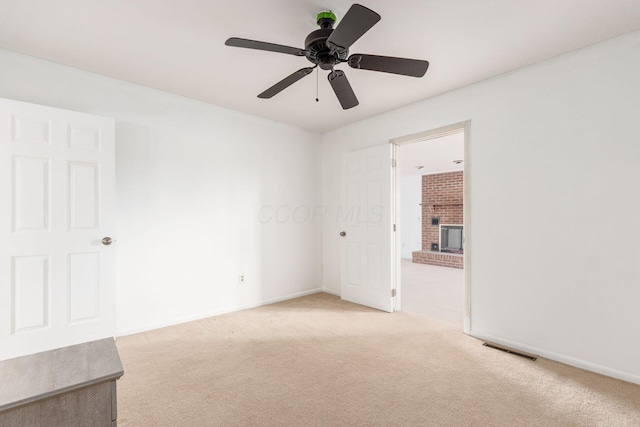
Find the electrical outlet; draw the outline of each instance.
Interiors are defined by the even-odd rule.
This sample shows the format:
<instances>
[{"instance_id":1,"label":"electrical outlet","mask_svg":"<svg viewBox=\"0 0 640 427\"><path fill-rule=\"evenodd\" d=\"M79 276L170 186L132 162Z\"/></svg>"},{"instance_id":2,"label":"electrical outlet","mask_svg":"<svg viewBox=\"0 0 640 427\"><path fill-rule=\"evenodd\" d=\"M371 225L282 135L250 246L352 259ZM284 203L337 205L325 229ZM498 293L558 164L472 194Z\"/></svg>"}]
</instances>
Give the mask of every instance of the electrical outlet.
<instances>
[{"instance_id":1,"label":"electrical outlet","mask_svg":"<svg viewBox=\"0 0 640 427\"><path fill-rule=\"evenodd\" d=\"M240 275L239 277L239 281L240 283L244 283L245 279L245 276L244 275Z\"/></svg>"}]
</instances>

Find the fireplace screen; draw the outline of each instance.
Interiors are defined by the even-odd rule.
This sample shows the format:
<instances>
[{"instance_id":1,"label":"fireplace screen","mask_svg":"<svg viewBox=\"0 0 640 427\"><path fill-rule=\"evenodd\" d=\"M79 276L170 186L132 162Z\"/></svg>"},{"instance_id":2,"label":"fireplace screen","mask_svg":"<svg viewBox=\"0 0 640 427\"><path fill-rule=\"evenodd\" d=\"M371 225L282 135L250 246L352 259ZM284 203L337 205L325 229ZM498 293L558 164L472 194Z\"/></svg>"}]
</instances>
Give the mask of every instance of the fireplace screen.
<instances>
[{"instance_id":1,"label":"fireplace screen","mask_svg":"<svg viewBox=\"0 0 640 427\"><path fill-rule=\"evenodd\" d=\"M463 254L463 225L440 225L440 252L456 253Z\"/></svg>"}]
</instances>

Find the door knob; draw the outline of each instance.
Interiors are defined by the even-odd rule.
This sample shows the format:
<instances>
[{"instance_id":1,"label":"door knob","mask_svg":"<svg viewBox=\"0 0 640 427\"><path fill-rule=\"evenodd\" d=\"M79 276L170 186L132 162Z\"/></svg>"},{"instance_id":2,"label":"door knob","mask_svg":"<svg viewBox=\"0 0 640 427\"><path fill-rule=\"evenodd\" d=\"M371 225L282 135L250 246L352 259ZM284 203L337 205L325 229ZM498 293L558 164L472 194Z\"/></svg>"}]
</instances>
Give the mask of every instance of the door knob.
<instances>
[{"instance_id":1,"label":"door knob","mask_svg":"<svg viewBox=\"0 0 640 427\"><path fill-rule=\"evenodd\" d=\"M341 238L342 237L346 236L346 232L345 231L341 231L340 234Z\"/></svg>"},{"instance_id":2,"label":"door knob","mask_svg":"<svg viewBox=\"0 0 640 427\"><path fill-rule=\"evenodd\" d=\"M102 244L106 246L110 245L114 242L113 241L110 237L104 237L102 240Z\"/></svg>"}]
</instances>

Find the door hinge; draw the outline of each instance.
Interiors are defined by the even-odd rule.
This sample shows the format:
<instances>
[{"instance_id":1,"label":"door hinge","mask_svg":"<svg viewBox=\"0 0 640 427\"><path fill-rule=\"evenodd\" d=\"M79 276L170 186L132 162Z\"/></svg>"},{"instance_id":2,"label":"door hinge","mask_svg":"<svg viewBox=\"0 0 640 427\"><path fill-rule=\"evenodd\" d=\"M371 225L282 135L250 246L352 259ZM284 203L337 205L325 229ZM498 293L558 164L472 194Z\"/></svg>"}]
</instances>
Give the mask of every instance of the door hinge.
<instances>
[{"instance_id":1,"label":"door hinge","mask_svg":"<svg viewBox=\"0 0 640 427\"><path fill-rule=\"evenodd\" d=\"M395 233L396 229L396 224L393 224L393 230Z\"/></svg>"},{"instance_id":2,"label":"door hinge","mask_svg":"<svg viewBox=\"0 0 640 427\"><path fill-rule=\"evenodd\" d=\"M396 295L396 289L392 289L391 292L391 297L395 297Z\"/></svg>"},{"instance_id":3,"label":"door hinge","mask_svg":"<svg viewBox=\"0 0 640 427\"><path fill-rule=\"evenodd\" d=\"M396 159L394 158L395 159L391 159L391 165L394 169L396 166Z\"/></svg>"}]
</instances>

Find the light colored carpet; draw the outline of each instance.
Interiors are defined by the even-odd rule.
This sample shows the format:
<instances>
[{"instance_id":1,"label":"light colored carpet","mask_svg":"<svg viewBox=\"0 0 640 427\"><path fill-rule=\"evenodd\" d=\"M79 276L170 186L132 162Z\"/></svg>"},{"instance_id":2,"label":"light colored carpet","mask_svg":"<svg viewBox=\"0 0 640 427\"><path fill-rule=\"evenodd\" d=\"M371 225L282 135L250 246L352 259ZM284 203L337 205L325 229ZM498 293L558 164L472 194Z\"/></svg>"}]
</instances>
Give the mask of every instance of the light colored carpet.
<instances>
[{"instance_id":1,"label":"light colored carpet","mask_svg":"<svg viewBox=\"0 0 640 427\"><path fill-rule=\"evenodd\" d=\"M543 359L534 362L484 347L480 342L461 333L458 327L420 315L404 313L388 314L345 302L336 297L321 293L280 303L121 338L116 340L126 372L118 384L119 426L534 426L640 426L640 386L616 380Z\"/></svg>"}]
</instances>

